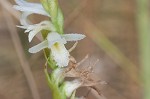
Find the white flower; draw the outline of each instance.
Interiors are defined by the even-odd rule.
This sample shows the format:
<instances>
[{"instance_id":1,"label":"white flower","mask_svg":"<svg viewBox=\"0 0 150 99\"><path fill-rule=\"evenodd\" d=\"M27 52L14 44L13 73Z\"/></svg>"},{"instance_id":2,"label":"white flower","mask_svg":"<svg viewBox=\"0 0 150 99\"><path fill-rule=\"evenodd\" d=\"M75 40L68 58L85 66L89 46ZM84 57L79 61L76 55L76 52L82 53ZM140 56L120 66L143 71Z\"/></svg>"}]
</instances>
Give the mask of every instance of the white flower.
<instances>
[{"instance_id":1,"label":"white flower","mask_svg":"<svg viewBox=\"0 0 150 99\"><path fill-rule=\"evenodd\" d=\"M64 71L65 73L65 68L58 68L56 69L52 72L52 76L51 76L54 80L55 78L55 83L58 85L60 82L61 84L65 77Z\"/></svg>"},{"instance_id":2,"label":"white flower","mask_svg":"<svg viewBox=\"0 0 150 99\"><path fill-rule=\"evenodd\" d=\"M82 85L82 81L78 79L76 79L72 81L66 81L63 87L66 95L68 97L70 97L74 91Z\"/></svg>"},{"instance_id":3,"label":"white flower","mask_svg":"<svg viewBox=\"0 0 150 99\"><path fill-rule=\"evenodd\" d=\"M32 14L38 14L47 16L51 17L50 16L44 9L43 6L39 3L30 3L24 0L15 0L18 5L14 5L14 7L15 9L23 12L23 13L20 20L22 26L23 25L28 25L28 24L27 21L28 23L27 17Z\"/></svg>"},{"instance_id":4,"label":"white flower","mask_svg":"<svg viewBox=\"0 0 150 99\"><path fill-rule=\"evenodd\" d=\"M49 14L44 10L43 6L39 3L31 3L27 2L24 0L15 0L18 5L14 5L14 8L20 11L25 12L29 12L37 14L46 15L44 16L49 16Z\"/></svg>"},{"instance_id":5,"label":"white flower","mask_svg":"<svg viewBox=\"0 0 150 99\"><path fill-rule=\"evenodd\" d=\"M84 97L75 97L75 99L87 99Z\"/></svg>"},{"instance_id":6,"label":"white flower","mask_svg":"<svg viewBox=\"0 0 150 99\"><path fill-rule=\"evenodd\" d=\"M35 35L41 31L42 30L56 31L53 25L50 21L43 21L38 24L31 25L17 26L24 29L27 29L24 31L26 32L24 33L29 32L28 39L30 43L31 41Z\"/></svg>"},{"instance_id":7,"label":"white flower","mask_svg":"<svg viewBox=\"0 0 150 99\"><path fill-rule=\"evenodd\" d=\"M82 39L86 36L82 34L67 34L61 35L56 32L50 32L48 35L46 40L35 46L29 49L30 54L31 53L35 53L45 48L49 48L51 49L51 53L53 58L56 62L56 63L59 67L63 67L68 65L69 61L69 56L70 56L68 51L65 47L64 44L66 44L68 40L69 41L77 41Z\"/></svg>"}]
</instances>

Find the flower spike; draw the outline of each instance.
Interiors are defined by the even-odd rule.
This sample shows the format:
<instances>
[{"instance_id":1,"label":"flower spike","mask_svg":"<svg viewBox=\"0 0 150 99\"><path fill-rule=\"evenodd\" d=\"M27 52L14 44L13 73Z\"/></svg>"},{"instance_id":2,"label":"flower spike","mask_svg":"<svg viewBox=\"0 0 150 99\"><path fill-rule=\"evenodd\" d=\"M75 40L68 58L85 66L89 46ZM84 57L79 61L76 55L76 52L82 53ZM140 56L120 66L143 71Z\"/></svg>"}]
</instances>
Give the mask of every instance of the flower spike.
<instances>
[{"instance_id":1,"label":"flower spike","mask_svg":"<svg viewBox=\"0 0 150 99\"><path fill-rule=\"evenodd\" d=\"M78 68L79 65L83 63L83 61L88 58L84 58L81 62L77 62L74 57L70 55L70 53L76 46L79 40L81 40L86 37L84 34L73 33L69 34L64 34L64 19L63 14L60 8L58 2L59 4L58 0L40 0L41 4L39 3L27 2L27 0L14 0L16 1L16 5L14 5L14 8L22 12L20 19L21 26L16 26L23 29L25 29L24 33L28 33L28 39L30 43L34 37L39 33L41 32L41 34L43 37L43 41L42 41L38 44L32 47L27 50L31 53L36 53L44 49L44 53L46 61L45 65L44 70L49 87L52 89L52 97L55 99L69 99L67 98L74 99L84 99L87 97L77 97L75 96L76 92L76 88L77 89L81 87L90 87L94 89L97 91L95 87L91 87L96 85L100 83L100 81L97 81L90 77L93 72L93 70L92 66L89 67L83 70L79 70L83 68ZM35 24L32 23L27 17L33 14L37 14L46 16L50 19L39 23ZM75 42L75 44L68 50L66 49L65 44L71 41ZM49 71L50 67L52 70L51 74ZM67 79L68 77L72 79L68 80Z\"/></svg>"}]
</instances>

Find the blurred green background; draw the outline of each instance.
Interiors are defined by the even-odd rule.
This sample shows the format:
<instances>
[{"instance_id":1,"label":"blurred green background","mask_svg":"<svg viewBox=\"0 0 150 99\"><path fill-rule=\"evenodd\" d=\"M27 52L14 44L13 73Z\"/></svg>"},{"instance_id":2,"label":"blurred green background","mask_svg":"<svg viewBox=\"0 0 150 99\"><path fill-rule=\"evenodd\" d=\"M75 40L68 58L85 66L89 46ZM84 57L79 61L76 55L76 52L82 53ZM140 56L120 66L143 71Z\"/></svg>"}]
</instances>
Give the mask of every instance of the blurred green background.
<instances>
[{"instance_id":1,"label":"blurred green background","mask_svg":"<svg viewBox=\"0 0 150 99\"><path fill-rule=\"evenodd\" d=\"M99 97L97 93L93 91L88 94L88 99L150 99L150 84L149 86L150 80L149 78L150 74L150 49L149 16L149 0L59 0L60 5L63 11L65 19L64 29L65 33L84 33L87 37L79 43L75 50L71 54L79 61L83 58L88 54L90 55L89 60L82 65L89 66L95 62L97 58L99 61L94 68L95 78L103 80L107 82L107 85L98 85L97 88L101 89L101 93L102 93L104 97ZM14 10L11 6L15 4L14 0L0 0L0 99L50 99L51 95L48 87L45 78L43 70L43 66L45 62L44 57L42 51L36 54L32 54L28 53L28 48L40 42L41 36L39 35L29 44L27 40L27 34L23 33L23 30L16 28L16 25L20 25L19 22L20 13ZM29 17L33 23L37 23L48 18L38 15L34 15ZM80 89L77 95L85 95L88 93L88 89ZM73 45L70 42L67 46L68 49ZM39 0L29 0L27 1L39 2Z\"/></svg>"}]
</instances>

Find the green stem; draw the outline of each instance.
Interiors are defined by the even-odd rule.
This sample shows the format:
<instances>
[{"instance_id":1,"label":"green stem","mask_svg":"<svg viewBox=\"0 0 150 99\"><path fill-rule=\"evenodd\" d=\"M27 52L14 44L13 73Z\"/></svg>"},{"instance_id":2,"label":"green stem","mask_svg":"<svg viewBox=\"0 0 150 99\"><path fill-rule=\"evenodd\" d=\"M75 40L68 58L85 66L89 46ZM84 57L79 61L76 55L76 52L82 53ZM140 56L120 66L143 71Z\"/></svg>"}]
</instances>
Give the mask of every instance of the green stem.
<instances>
[{"instance_id":1,"label":"green stem","mask_svg":"<svg viewBox=\"0 0 150 99\"><path fill-rule=\"evenodd\" d=\"M56 79L58 78L52 78L50 74L48 73L47 68L46 66L44 70L47 80L48 84L52 92L53 99L66 99L66 94L65 96L64 90L63 92L58 84L57 82L56 84ZM56 63L52 60L50 55L50 51L47 47L45 50L44 48L44 52L45 58L47 61L49 67L53 70L54 70L58 67L56 67ZM46 39L47 35L49 32L50 31L42 31L42 35L44 40Z\"/></svg>"},{"instance_id":2,"label":"green stem","mask_svg":"<svg viewBox=\"0 0 150 99\"><path fill-rule=\"evenodd\" d=\"M50 54L50 50L47 48L45 48L44 51L44 55L49 67L52 69L55 69L56 67L56 65L52 59L51 60ZM49 32L50 31L44 30L42 31L41 31L43 39L45 40Z\"/></svg>"},{"instance_id":3,"label":"green stem","mask_svg":"<svg viewBox=\"0 0 150 99\"><path fill-rule=\"evenodd\" d=\"M138 0L137 5L138 10L137 15L138 28L139 38L140 55L140 59L142 70L142 75L144 83L143 82L144 86L144 99L150 99L150 77L149 79L150 75L150 36L149 29L150 31L149 27L150 29L149 10L149 0Z\"/></svg>"},{"instance_id":4,"label":"green stem","mask_svg":"<svg viewBox=\"0 0 150 99\"><path fill-rule=\"evenodd\" d=\"M59 8L58 4L58 0L41 0L41 2L44 8L49 14L51 17L50 16L53 25L54 25L55 28L57 33L63 34L63 28L64 20L63 15L60 8ZM65 96L64 90L62 90L60 85L59 84L58 82L57 84L57 77L53 77L53 76L52 72L50 75L47 71L47 66L44 71L45 71L46 79L47 77L48 84L52 92L53 99L66 99L66 94ZM46 57L47 62L51 69L55 70L56 69L57 69L56 63L53 61L51 56L50 53L49 49L44 49L45 59ZM42 31L42 35L45 40L47 36L49 32L49 31Z\"/></svg>"},{"instance_id":5,"label":"green stem","mask_svg":"<svg viewBox=\"0 0 150 99\"><path fill-rule=\"evenodd\" d=\"M52 92L53 99L66 99L66 95L65 95L64 91L62 91L58 84L54 81L56 80L52 80L50 75L49 74L47 70L47 68L46 66L44 70L47 80L48 84Z\"/></svg>"}]
</instances>

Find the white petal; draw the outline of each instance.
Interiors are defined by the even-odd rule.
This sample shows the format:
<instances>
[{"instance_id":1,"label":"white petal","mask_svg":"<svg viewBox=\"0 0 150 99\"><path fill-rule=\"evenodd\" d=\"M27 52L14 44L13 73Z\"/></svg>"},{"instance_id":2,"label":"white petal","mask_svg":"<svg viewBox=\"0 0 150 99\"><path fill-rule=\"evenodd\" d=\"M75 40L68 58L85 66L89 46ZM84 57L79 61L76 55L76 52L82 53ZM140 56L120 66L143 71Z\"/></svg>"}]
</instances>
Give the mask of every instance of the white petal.
<instances>
[{"instance_id":1,"label":"white petal","mask_svg":"<svg viewBox=\"0 0 150 99\"><path fill-rule=\"evenodd\" d=\"M37 3L31 3L27 2L24 0L16 0L16 3L19 5L14 5L14 8L21 11L25 12L29 12L43 15L49 16L49 15L44 9L41 4Z\"/></svg>"},{"instance_id":2,"label":"white petal","mask_svg":"<svg viewBox=\"0 0 150 99\"><path fill-rule=\"evenodd\" d=\"M51 46L51 52L54 59L59 67L64 67L68 65L69 61L69 53L65 47L63 43L55 43L55 44Z\"/></svg>"},{"instance_id":3,"label":"white petal","mask_svg":"<svg viewBox=\"0 0 150 99\"><path fill-rule=\"evenodd\" d=\"M26 26L30 24L30 21L26 18L33 13L29 12L23 12L21 16L20 21L21 25Z\"/></svg>"},{"instance_id":4,"label":"white petal","mask_svg":"<svg viewBox=\"0 0 150 99\"><path fill-rule=\"evenodd\" d=\"M75 99L87 99L84 97L75 97Z\"/></svg>"},{"instance_id":5,"label":"white petal","mask_svg":"<svg viewBox=\"0 0 150 99\"><path fill-rule=\"evenodd\" d=\"M63 37L67 40L65 41L77 41L82 39L86 37L85 35L81 34L65 34L61 36Z\"/></svg>"},{"instance_id":6,"label":"white petal","mask_svg":"<svg viewBox=\"0 0 150 99\"><path fill-rule=\"evenodd\" d=\"M28 39L30 43L31 41L35 35L41 31L43 29L39 28L35 28L37 29L31 31L30 33L29 31Z\"/></svg>"},{"instance_id":7,"label":"white petal","mask_svg":"<svg viewBox=\"0 0 150 99\"><path fill-rule=\"evenodd\" d=\"M39 24L43 26L44 26L45 29L52 31L56 31L56 29L52 23L51 21L43 21Z\"/></svg>"},{"instance_id":8,"label":"white petal","mask_svg":"<svg viewBox=\"0 0 150 99\"><path fill-rule=\"evenodd\" d=\"M22 29L27 29L27 26L16 26ZM25 33L26 33L30 31L31 30L25 30L24 34Z\"/></svg>"},{"instance_id":9,"label":"white petal","mask_svg":"<svg viewBox=\"0 0 150 99\"><path fill-rule=\"evenodd\" d=\"M69 81L65 82L64 89L67 96L70 97L73 91L74 91L82 85L82 82L80 80L76 79L77 80Z\"/></svg>"},{"instance_id":10,"label":"white petal","mask_svg":"<svg viewBox=\"0 0 150 99\"><path fill-rule=\"evenodd\" d=\"M52 24L50 21L42 21L42 22L40 22L39 24L35 24L35 25L29 25L29 26L25 32L29 32L29 35L28 38L29 38L29 42L31 42L32 39L33 39L33 38L37 33L39 33L41 30L51 30L52 29L52 31L55 30L54 26ZM29 32L30 31L30 32Z\"/></svg>"},{"instance_id":11,"label":"white petal","mask_svg":"<svg viewBox=\"0 0 150 99\"><path fill-rule=\"evenodd\" d=\"M16 26L22 29L27 29L27 26Z\"/></svg>"},{"instance_id":12,"label":"white petal","mask_svg":"<svg viewBox=\"0 0 150 99\"><path fill-rule=\"evenodd\" d=\"M42 30L48 30L55 31L56 30L53 25L50 21L43 21L37 24L30 25L18 26L20 28L27 29L24 31L26 32L24 33L29 32L28 38L30 43L31 41L35 35L41 31Z\"/></svg>"},{"instance_id":13,"label":"white petal","mask_svg":"<svg viewBox=\"0 0 150 99\"><path fill-rule=\"evenodd\" d=\"M41 7L42 7L40 3L30 3L25 0L15 0L16 3L21 6L36 6L34 5Z\"/></svg>"},{"instance_id":14,"label":"white petal","mask_svg":"<svg viewBox=\"0 0 150 99\"><path fill-rule=\"evenodd\" d=\"M30 54L31 53L35 53L38 52L43 49L47 47L48 46L48 42L46 40L42 42L37 45L36 45L29 49Z\"/></svg>"},{"instance_id":15,"label":"white petal","mask_svg":"<svg viewBox=\"0 0 150 99\"><path fill-rule=\"evenodd\" d=\"M65 72L65 68L59 68L55 69L52 73L52 77L56 80L55 81L57 84L61 82L62 82L62 81L65 77L65 75L63 73Z\"/></svg>"},{"instance_id":16,"label":"white petal","mask_svg":"<svg viewBox=\"0 0 150 99\"><path fill-rule=\"evenodd\" d=\"M50 48L54 43L58 42L62 42L60 43L66 44L67 43L65 39L60 36L61 35L56 32L50 32L47 37L48 42L49 44L48 43L49 47Z\"/></svg>"},{"instance_id":17,"label":"white petal","mask_svg":"<svg viewBox=\"0 0 150 99\"><path fill-rule=\"evenodd\" d=\"M20 6L15 5L14 8L17 10L24 12L31 12L33 15L33 13L37 14L46 15L44 16L48 16L50 15L46 12L45 11L44 9L40 9L35 7L32 7Z\"/></svg>"}]
</instances>

